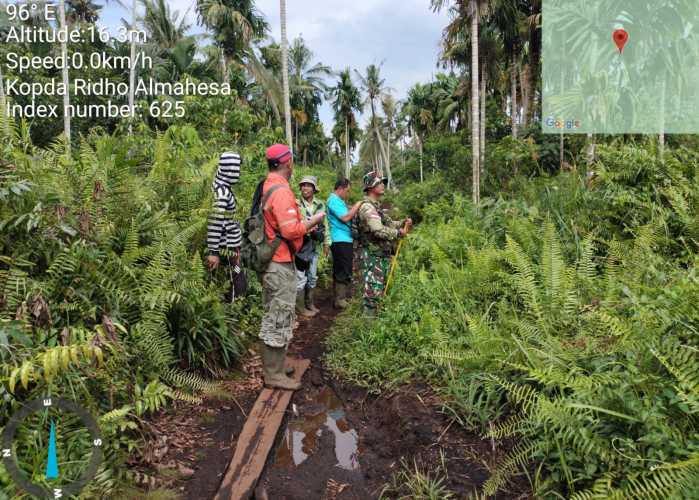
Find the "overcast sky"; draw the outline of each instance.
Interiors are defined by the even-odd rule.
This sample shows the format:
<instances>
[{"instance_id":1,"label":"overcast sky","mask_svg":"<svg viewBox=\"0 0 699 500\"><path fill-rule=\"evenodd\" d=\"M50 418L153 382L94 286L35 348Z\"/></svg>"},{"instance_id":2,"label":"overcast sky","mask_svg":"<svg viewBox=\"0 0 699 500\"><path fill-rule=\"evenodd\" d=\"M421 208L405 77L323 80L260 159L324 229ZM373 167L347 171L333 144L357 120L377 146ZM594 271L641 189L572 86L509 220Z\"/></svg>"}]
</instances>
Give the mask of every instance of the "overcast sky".
<instances>
[{"instance_id":1,"label":"overcast sky","mask_svg":"<svg viewBox=\"0 0 699 500\"><path fill-rule=\"evenodd\" d=\"M436 66L441 34L448 21L446 12L435 14L429 8L430 0L287 0L288 34L290 41L302 34L317 60L338 70L349 66L363 72L368 64L384 62L382 72L388 86L394 89L396 98L404 97L408 88L417 82L428 82L437 70ZM280 41L279 0L257 0L257 7L266 17L272 28L271 35L275 40ZM118 18L129 14L112 2L103 11L102 22L112 25ZM170 0L173 10L188 11L193 24L195 20L194 0ZM326 104L321 111L321 117L328 131L332 126L332 112Z\"/></svg>"}]
</instances>

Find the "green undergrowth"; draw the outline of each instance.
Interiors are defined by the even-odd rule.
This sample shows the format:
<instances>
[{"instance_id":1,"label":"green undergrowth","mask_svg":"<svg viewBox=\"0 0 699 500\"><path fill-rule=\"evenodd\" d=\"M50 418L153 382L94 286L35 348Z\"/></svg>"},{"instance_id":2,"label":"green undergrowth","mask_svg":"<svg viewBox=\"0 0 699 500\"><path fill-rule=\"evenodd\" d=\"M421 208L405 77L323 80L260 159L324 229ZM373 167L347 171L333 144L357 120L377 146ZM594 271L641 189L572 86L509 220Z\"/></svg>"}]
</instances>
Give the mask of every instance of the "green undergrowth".
<instances>
[{"instance_id":1,"label":"green undergrowth","mask_svg":"<svg viewBox=\"0 0 699 500\"><path fill-rule=\"evenodd\" d=\"M396 277L379 318L370 322L351 312L339 321L331 337L328 363L337 373L374 390L385 390L414 379L426 380L443 394L446 407L462 425L486 438L510 439L516 446L493 470L481 493L494 496L516 475L525 474L535 496L543 498L695 498L699 489L699 323L698 231L699 197L696 154L675 150L661 162L645 148L604 146L600 149L595 181L589 186L576 172L534 179L512 179L512 190L497 199L487 199L478 213L460 195L450 195L425 207L424 220L403 248Z\"/></svg>"},{"instance_id":2,"label":"green undergrowth","mask_svg":"<svg viewBox=\"0 0 699 500\"><path fill-rule=\"evenodd\" d=\"M82 494L90 498L115 498L117 489L134 481L125 464L128 456L138 455L144 444L145 421L175 401L200 402L206 396L230 398L220 383L256 336L261 315L260 287L254 275L250 275L251 296L230 305L222 299L228 284L224 270L210 273L205 266L207 220L211 206L211 184L221 151L233 149L242 153L244 160L241 183L235 187L240 217L246 216L256 184L267 174L264 146L279 140L278 131L260 130L258 142L239 145L203 141L192 126L173 126L162 134L143 127L133 135L96 133L83 138L69 156L60 140L45 149L33 146L27 125L0 126L0 431L23 403L46 396L61 397L78 402L98 418L104 444L104 463ZM42 482L46 443L29 430L19 433L16 443L18 466L38 482ZM68 456L60 456L62 478L73 479L84 469L90 446L85 436L77 433L62 437ZM331 190L334 172L309 166L298 174L320 172L324 192ZM0 463L0 488L20 499L21 495Z\"/></svg>"}]
</instances>

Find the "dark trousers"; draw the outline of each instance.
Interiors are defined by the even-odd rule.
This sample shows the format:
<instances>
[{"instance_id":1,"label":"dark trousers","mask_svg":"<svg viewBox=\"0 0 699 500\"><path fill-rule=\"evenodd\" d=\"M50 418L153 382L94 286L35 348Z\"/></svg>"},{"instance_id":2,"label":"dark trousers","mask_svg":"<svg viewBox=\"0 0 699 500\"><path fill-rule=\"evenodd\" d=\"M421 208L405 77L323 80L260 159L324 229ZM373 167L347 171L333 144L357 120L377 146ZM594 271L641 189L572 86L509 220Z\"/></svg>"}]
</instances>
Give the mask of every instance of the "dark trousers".
<instances>
[{"instance_id":1,"label":"dark trousers","mask_svg":"<svg viewBox=\"0 0 699 500\"><path fill-rule=\"evenodd\" d=\"M335 282L349 285L351 284L353 269L353 243L339 242L331 244L331 248L333 260L333 277Z\"/></svg>"},{"instance_id":2,"label":"dark trousers","mask_svg":"<svg viewBox=\"0 0 699 500\"><path fill-rule=\"evenodd\" d=\"M244 296L247 294L248 288L247 276L245 272L242 268L236 256L222 256L221 258L222 266L225 270L227 277L230 281L230 288L225 297L226 302L233 303L236 299Z\"/></svg>"}]
</instances>

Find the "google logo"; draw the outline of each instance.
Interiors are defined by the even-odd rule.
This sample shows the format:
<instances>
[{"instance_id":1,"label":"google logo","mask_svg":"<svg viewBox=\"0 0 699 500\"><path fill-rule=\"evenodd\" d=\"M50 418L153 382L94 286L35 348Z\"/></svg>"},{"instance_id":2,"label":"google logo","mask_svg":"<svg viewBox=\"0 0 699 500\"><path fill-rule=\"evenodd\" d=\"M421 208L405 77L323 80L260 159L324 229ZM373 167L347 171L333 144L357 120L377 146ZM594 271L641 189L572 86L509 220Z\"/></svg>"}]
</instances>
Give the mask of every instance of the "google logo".
<instances>
[{"instance_id":1,"label":"google logo","mask_svg":"<svg viewBox=\"0 0 699 500\"><path fill-rule=\"evenodd\" d=\"M546 126L550 128L561 129L580 129L582 124L580 120L566 120L556 119L552 116L546 120Z\"/></svg>"}]
</instances>

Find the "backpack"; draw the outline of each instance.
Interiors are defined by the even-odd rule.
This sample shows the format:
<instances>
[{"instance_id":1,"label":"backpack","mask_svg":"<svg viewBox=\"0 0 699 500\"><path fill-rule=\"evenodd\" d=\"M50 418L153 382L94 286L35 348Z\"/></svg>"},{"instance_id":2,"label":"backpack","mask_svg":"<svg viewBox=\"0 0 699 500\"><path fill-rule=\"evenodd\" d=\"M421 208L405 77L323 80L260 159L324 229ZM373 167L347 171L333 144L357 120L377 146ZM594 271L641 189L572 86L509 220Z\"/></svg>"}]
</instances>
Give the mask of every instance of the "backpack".
<instances>
[{"instance_id":1,"label":"backpack","mask_svg":"<svg viewBox=\"0 0 699 500\"><path fill-rule=\"evenodd\" d=\"M271 187L264 197L261 196L263 182L259 185L253 200L253 204L250 216L244 221L243 238L241 249L241 261L244 267L254 270L260 273L265 271L271 262L274 255L281 244L284 241L281 235L277 232L274 240L270 243L267 238L265 232L264 210L269 199L274 192L283 187L283 185L276 185Z\"/></svg>"},{"instance_id":2,"label":"backpack","mask_svg":"<svg viewBox=\"0 0 699 500\"><path fill-rule=\"evenodd\" d=\"M359 209L356 215L352 218L351 223L351 233L353 241L356 241L361 243L362 235L360 228ZM360 208L366 203L366 201L362 201Z\"/></svg>"}]
</instances>

